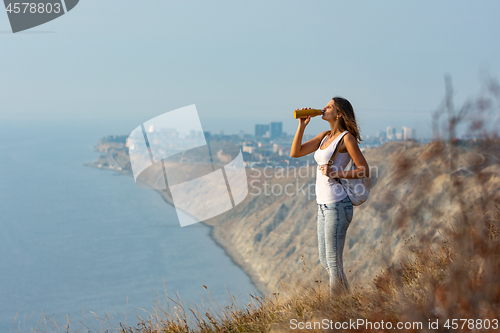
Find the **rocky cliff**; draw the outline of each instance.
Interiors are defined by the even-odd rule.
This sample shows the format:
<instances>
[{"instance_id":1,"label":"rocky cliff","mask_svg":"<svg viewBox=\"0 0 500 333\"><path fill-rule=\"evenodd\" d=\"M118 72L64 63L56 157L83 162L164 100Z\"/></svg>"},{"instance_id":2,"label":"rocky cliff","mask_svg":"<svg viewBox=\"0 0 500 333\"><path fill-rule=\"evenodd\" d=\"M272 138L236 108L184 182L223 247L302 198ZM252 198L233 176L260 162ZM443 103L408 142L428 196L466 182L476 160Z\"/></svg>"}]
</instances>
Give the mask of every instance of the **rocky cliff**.
<instances>
[{"instance_id":1,"label":"rocky cliff","mask_svg":"<svg viewBox=\"0 0 500 333\"><path fill-rule=\"evenodd\" d=\"M369 200L361 206L355 207L353 220L348 230L344 256L346 274L353 283L368 283L381 268L404 255L404 240L414 236L417 240L425 234L438 239L443 228L451 225L453 215L459 212L460 205L451 182L462 181L462 197L466 199L465 206L474 205L481 197L481 186L473 175L482 174L489 193L496 193L500 187L500 167L496 156L480 154L462 147L454 148L438 143L423 145L413 142L391 142L377 148L366 150L364 154L371 168L372 186ZM269 291L278 291L279 279L291 276L300 277L305 262L322 270L318 257L316 227L317 206L314 195L315 167L307 169L248 169L250 192L247 198L233 210L205 222L214 227L214 235L236 251L264 281ZM454 169L450 170L450 162Z\"/></svg>"}]
</instances>

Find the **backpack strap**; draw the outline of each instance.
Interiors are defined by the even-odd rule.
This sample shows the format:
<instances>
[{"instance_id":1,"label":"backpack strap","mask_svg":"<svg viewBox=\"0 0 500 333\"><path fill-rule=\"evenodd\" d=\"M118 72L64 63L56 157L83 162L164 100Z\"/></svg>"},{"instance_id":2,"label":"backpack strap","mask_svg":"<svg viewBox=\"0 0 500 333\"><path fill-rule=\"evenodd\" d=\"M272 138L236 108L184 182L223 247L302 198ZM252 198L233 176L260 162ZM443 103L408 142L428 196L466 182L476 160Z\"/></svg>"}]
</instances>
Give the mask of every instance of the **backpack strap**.
<instances>
[{"instance_id":1,"label":"backpack strap","mask_svg":"<svg viewBox=\"0 0 500 333\"><path fill-rule=\"evenodd\" d=\"M332 165L335 158L344 139L346 132L345 134L341 134L342 136L341 140L337 143L335 150L330 159L328 163L328 165Z\"/></svg>"},{"instance_id":2,"label":"backpack strap","mask_svg":"<svg viewBox=\"0 0 500 333\"><path fill-rule=\"evenodd\" d=\"M329 166L333 165L333 162L335 158L344 139L346 133L344 134L340 134L343 136L337 144L335 150L330 159L328 163ZM342 186L342 184L339 178L333 178L336 179Z\"/></svg>"}]
</instances>

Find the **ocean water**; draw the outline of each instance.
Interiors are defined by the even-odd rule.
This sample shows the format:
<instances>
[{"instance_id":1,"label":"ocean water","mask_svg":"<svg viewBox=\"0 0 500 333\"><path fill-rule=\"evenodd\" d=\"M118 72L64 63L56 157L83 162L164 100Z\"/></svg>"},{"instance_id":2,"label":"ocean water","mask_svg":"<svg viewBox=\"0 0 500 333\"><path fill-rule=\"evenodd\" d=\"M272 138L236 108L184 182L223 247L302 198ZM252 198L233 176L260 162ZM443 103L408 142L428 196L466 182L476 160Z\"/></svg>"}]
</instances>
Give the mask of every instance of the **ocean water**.
<instances>
[{"instance_id":1,"label":"ocean water","mask_svg":"<svg viewBox=\"0 0 500 333\"><path fill-rule=\"evenodd\" d=\"M99 139L108 134L128 134L133 128L116 126L112 128L98 122L62 120L57 122L51 121L23 121L1 122L0 130L0 332L28 331L45 319L52 318L63 327L69 317L74 328L77 322L87 320L97 326L94 316L105 318L107 314L111 323L125 322L132 326L136 324L135 313L145 318L157 301L166 304L165 289L169 298L182 300L184 304L208 305L210 299L222 306L229 304L229 292L241 303L248 303L251 298L248 293L261 296L248 277L209 236L209 228L200 223L181 229L175 210L163 200L157 192L138 187L131 177L83 165L95 161L100 154L93 149Z\"/></svg>"}]
</instances>

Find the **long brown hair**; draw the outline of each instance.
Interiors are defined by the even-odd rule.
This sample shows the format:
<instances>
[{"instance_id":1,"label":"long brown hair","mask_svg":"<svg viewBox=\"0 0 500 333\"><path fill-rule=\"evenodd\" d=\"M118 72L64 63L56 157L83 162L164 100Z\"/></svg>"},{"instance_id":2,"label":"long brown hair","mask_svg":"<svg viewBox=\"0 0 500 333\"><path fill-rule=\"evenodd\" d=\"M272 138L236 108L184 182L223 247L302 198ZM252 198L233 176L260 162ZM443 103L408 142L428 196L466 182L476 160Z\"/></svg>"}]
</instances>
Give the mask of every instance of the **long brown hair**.
<instances>
[{"instance_id":1,"label":"long brown hair","mask_svg":"<svg viewBox=\"0 0 500 333\"><path fill-rule=\"evenodd\" d=\"M358 144L362 141L360 134L360 130L356 122L355 116L353 108L351 104L347 99L337 96L333 98L334 103L338 113L342 116L341 120L340 125L344 130L348 130L356 139Z\"/></svg>"}]
</instances>

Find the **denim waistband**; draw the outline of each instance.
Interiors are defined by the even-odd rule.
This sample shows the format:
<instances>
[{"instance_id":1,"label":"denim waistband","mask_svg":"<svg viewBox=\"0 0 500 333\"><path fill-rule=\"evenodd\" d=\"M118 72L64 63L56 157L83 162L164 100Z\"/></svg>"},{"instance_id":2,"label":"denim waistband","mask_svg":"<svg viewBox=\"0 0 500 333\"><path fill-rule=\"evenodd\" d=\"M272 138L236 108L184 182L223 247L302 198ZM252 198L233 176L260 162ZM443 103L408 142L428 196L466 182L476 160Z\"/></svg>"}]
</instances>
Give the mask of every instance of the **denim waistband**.
<instances>
[{"instance_id":1,"label":"denim waistband","mask_svg":"<svg viewBox=\"0 0 500 333\"><path fill-rule=\"evenodd\" d=\"M325 204L318 204L318 206L325 207L333 205L339 203L351 203L351 199L350 201L349 196L346 196L345 198L339 201Z\"/></svg>"}]
</instances>

